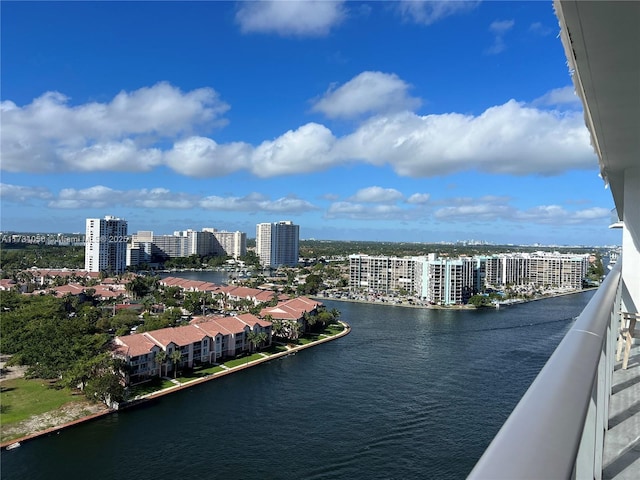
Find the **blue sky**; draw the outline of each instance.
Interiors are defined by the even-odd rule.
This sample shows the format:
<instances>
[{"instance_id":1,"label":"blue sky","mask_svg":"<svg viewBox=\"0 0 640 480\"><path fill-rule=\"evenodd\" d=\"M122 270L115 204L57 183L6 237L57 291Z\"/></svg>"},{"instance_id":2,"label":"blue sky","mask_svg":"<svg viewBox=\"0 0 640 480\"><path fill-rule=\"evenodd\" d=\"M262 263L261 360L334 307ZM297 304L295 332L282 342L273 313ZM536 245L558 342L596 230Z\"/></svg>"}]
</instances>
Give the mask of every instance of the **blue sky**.
<instances>
[{"instance_id":1,"label":"blue sky","mask_svg":"<svg viewBox=\"0 0 640 480\"><path fill-rule=\"evenodd\" d=\"M76 232L84 230L84 218L113 215L128 219L130 233L143 229L161 233L206 227L245 232L254 238L256 223L289 220L300 225L301 238L431 242L477 239L497 243L599 245L620 243L619 231L608 230L613 202L601 179L579 100L575 97L551 2L330 2L326 1L196 2L1 2L1 100L2 230Z\"/></svg>"}]
</instances>

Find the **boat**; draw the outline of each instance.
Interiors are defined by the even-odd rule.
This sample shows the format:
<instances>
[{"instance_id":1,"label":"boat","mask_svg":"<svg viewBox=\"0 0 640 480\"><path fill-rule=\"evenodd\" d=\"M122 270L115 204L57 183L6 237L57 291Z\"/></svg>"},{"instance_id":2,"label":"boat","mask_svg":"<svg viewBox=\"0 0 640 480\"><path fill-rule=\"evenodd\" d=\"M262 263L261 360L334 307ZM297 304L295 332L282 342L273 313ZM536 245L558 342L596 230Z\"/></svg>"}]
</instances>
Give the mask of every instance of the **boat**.
<instances>
[{"instance_id":1,"label":"boat","mask_svg":"<svg viewBox=\"0 0 640 480\"><path fill-rule=\"evenodd\" d=\"M21 446L20 442L16 442L11 444L6 447L6 450L11 450L17 448Z\"/></svg>"}]
</instances>

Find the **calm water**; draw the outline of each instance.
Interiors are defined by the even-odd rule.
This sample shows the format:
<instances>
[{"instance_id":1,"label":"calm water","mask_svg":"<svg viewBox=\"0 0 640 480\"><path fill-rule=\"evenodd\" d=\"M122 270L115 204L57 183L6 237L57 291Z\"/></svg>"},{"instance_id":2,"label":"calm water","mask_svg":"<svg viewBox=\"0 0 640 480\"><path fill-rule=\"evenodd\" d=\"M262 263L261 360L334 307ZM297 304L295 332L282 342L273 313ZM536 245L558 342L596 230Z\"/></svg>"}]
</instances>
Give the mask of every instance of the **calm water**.
<instances>
[{"instance_id":1,"label":"calm water","mask_svg":"<svg viewBox=\"0 0 640 480\"><path fill-rule=\"evenodd\" d=\"M337 307L354 330L344 338L161 399L147 406L123 412L51 436L28 442L18 449L1 454L2 479L188 479L193 478L262 479L398 479L419 478L464 479L593 292L589 292L490 311L468 312L426 310L325 301L329 308Z\"/></svg>"}]
</instances>

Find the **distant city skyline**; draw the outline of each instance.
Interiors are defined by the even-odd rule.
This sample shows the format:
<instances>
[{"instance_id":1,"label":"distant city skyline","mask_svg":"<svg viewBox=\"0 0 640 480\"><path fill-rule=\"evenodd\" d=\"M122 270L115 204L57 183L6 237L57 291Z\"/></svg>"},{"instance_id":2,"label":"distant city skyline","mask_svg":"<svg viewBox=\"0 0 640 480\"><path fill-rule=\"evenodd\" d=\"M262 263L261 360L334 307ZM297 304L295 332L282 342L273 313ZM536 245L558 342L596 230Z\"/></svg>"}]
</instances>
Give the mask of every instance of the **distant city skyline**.
<instances>
[{"instance_id":1,"label":"distant city skyline","mask_svg":"<svg viewBox=\"0 0 640 480\"><path fill-rule=\"evenodd\" d=\"M621 231L609 229L613 201L598 173L598 163L569 74L552 2L313 2L8 2L3 2L1 22L2 58L1 231L83 232L85 218L126 217L129 231L151 230L159 234L209 227L252 234L259 223L290 219L300 227L300 239L392 241L434 243L476 239L495 244L619 245Z\"/></svg>"}]
</instances>

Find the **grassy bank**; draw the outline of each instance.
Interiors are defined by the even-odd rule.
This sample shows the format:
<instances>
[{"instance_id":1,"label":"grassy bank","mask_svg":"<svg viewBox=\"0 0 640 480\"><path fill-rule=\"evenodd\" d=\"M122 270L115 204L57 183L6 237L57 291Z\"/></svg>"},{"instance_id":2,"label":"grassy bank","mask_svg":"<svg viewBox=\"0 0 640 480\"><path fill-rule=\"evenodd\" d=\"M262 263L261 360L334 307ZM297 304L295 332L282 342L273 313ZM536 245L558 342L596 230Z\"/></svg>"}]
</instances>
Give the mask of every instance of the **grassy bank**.
<instances>
[{"instance_id":1,"label":"grassy bank","mask_svg":"<svg viewBox=\"0 0 640 480\"><path fill-rule=\"evenodd\" d=\"M67 388L61 389L53 388L48 381L39 379L20 379L7 380L0 384L0 423L3 427L26 419L32 416L51 411L57 409L70 402L76 401L80 402L86 401L83 396L74 393Z\"/></svg>"},{"instance_id":2,"label":"grassy bank","mask_svg":"<svg viewBox=\"0 0 640 480\"><path fill-rule=\"evenodd\" d=\"M0 385L0 442L6 442L82 418L105 409L104 405L90 403L81 393L73 391L67 388L63 389L54 388L49 381L38 379L29 379L20 378L3 381Z\"/></svg>"}]
</instances>

